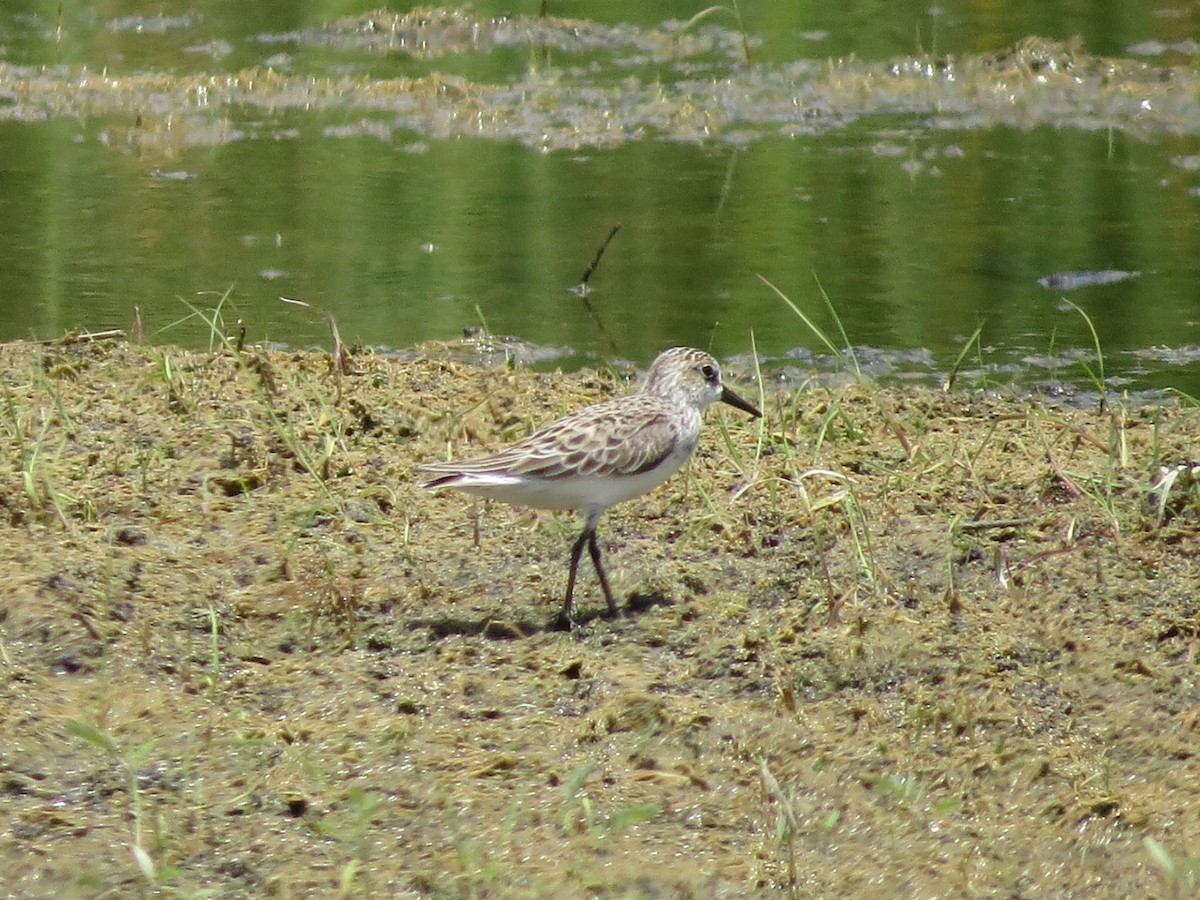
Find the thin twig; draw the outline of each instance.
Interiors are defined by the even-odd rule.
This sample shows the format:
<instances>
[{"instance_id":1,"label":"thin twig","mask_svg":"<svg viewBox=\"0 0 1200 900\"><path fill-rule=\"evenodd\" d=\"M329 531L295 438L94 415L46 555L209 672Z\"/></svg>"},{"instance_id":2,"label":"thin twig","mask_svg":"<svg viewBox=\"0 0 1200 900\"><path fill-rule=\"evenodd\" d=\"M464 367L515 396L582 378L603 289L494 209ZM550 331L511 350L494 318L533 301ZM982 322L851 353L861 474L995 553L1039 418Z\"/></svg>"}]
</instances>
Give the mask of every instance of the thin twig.
<instances>
[{"instance_id":1,"label":"thin twig","mask_svg":"<svg viewBox=\"0 0 1200 900\"><path fill-rule=\"evenodd\" d=\"M591 289L588 284L589 279L598 266L608 246L621 227L621 223L617 222L613 225L608 234L598 247L591 262L583 273L580 283L570 290L578 295L597 330L608 346L613 357L619 355L617 346L615 341L605 327L597 312L588 299Z\"/></svg>"},{"instance_id":2,"label":"thin twig","mask_svg":"<svg viewBox=\"0 0 1200 900\"><path fill-rule=\"evenodd\" d=\"M617 222L612 227L606 238L602 242L597 249L591 262L586 269L581 278L581 285L586 285L589 279L598 266L608 246L621 227L621 223Z\"/></svg>"},{"instance_id":3,"label":"thin twig","mask_svg":"<svg viewBox=\"0 0 1200 900\"><path fill-rule=\"evenodd\" d=\"M88 343L103 340L125 339L126 333L123 329L110 329L105 331L93 332L70 332L58 338L42 340L34 342L39 345L70 345L78 343Z\"/></svg>"}]
</instances>

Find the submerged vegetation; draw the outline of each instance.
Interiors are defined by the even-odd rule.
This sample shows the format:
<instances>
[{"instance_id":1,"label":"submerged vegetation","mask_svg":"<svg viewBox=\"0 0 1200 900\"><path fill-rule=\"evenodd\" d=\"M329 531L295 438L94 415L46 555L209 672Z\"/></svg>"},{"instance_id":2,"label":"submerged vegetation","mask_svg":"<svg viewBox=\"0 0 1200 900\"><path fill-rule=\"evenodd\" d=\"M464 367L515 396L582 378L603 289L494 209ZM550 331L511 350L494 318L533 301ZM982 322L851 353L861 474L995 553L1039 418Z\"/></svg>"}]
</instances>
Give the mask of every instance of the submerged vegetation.
<instances>
[{"instance_id":1,"label":"submerged vegetation","mask_svg":"<svg viewBox=\"0 0 1200 900\"><path fill-rule=\"evenodd\" d=\"M612 146L650 136L689 142L723 141L741 145L759 134L817 134L844 127L864 115L912 114L931 117L927 126L940 129L1002 125L1030 128L1042 125L1129 132L1135 135L1195 134L1200 127L1200 89L1194 69L1158 67L1134 60L1094 57L1078 44L1028 38L1001 52L968 56L920 54L879 63L847 59L770 65L754 61L753 39L737 26L741 17L735 5L704 9L689 22L670 22L651 28L536 15L485 17L467 8L418 9L399 14L380 10L317 27L256 37L258 45L349 52L375 59L386 76L361 63L336 71L295 72L291 55L267 65L231 71L109 73L66 65L18 65L0 62L0 117L25 120L59 117L114 120L106 135L115 148L174 150L291 133L295 123L277 121L286 111L355 113L354 121L322 128L327 137L373 136L386 141L456 137L512 140L544 150ZM482 81L454 72L474 57L505 51L525 52L528 62L507 81ZM390 75L404 58L429 66L421 77ZM159 24L163 30L194 25L186 18ZM451 74L438 65L453 59ZM654 77L634 73L647 66Z\"/></svg>"},{"instance_id":2,"label":"submerged vegetation","mask_svg":"<svg viewBox=\"0 0 1200 900\"><path fill-rule=\"evenodd\" d=\"M714 415L691 466L653 494L614 509L605 542L622 619L589 618L575 634L551 631L575 521L417 491L411 471L422 460L495 448L574 407L631 389L622 371L538 375L521 368L467 367L429 348L423 360L271 351L220 334L210 350L83 341L0 346L5 389L0 448L14 476L3 483L5 594L0 610L0 780L9 837L2 850L13 896L216 891L224 896L330 894L741 896L773 888L799 896L831 892L1182 895L1196 882L1200 792L1195 761L1199 484L1193 465L1200 413L1186 405L1065 410L1012 394L880 387L867 381L776 394L757 372L730 367L732 381L757 379L765 420Z\"/></svg>"}]
</instances>

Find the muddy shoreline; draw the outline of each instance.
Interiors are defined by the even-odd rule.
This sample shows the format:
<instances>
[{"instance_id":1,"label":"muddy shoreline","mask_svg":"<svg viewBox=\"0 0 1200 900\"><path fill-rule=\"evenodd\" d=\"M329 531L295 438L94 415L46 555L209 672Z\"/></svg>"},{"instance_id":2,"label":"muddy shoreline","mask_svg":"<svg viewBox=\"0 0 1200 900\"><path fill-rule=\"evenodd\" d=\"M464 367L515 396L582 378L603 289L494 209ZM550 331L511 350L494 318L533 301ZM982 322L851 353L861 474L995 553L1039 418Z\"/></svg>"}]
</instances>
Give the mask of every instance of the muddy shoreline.
<instances>
[{"instance_id":1,"label":"muddy shoreline","mask_svg":"<svg viewBox=\"0 0 1200 900\"><path fill-rule=\"evenodd\" d=\"M576 593L585 624L574 634L547 629L560 601L576 520L417 491L412 467L426 459L491 450L572 408L631 389L621 374L597 370L568 375L358 355L341 372L328 354L223 346L212 352L117 342L3 345L3 600L0 605L2 851L10 896L112 896L214 890L222 896L739 896L785 894L1175 896L1190 883L1200 831L1196 679L1199 487L1189 467L1200 430L1197 411L1179 405L1065 411L1009 394L852 385L762 396L763 423L712 410L693 463L656 492L612 510L600 530L610 577L626 615L611 621L589 572Z\"/></svg>"}]
</instances>

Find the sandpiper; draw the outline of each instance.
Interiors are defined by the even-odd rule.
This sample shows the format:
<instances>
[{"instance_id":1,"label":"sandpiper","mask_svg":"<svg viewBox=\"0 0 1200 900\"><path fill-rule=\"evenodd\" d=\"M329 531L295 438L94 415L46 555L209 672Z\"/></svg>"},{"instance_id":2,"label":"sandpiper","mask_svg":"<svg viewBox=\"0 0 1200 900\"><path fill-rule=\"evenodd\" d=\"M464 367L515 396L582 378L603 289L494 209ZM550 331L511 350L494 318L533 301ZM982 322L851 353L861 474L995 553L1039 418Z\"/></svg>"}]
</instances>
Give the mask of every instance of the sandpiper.
<instances>
[{"instance_id":1,"label":"sandpiper","mask_svg":"<svg viewBox=\"0 0 1200 900\"><path fill-rule=\"evenodd\" d=\"M602 565L596 529L601 516L612 505L642 495L666 480L688 459L697 444L704 409L719 400L760 418L761 410L723 385L718 363L708 352L679 347L666 350L655 359L640 391L578 410L499 452L476 459L428 464L417 468L429 477L420 484L424 489L451 488L512 504L543 509L576 509L585 517L584 529L572 547L566 596L559 618L567 624L573 624L573 595L580 557L586 544L612 616L619 612Z\"/></svg>"}]
</instances>

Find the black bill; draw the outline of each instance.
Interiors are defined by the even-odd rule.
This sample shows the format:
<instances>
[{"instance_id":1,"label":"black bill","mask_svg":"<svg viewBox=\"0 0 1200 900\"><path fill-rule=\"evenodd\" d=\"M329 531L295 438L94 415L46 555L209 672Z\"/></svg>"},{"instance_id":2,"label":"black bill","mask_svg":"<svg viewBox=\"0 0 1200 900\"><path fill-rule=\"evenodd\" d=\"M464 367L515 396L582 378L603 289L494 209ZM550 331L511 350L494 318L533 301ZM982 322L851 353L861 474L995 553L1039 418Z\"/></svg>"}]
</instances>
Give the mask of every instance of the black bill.
<instances>
[{"instance_id":1,"label":"black bill","mask_svg":"<svg viewBox=\"0 0 1200 900\"><path fill-rule=\"evenodd\" d=\"M761 411L755 406L727 387L723 387L721 397L721 401L759 418L763 417Z\"/></svg>"}]
</instances>

